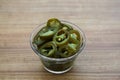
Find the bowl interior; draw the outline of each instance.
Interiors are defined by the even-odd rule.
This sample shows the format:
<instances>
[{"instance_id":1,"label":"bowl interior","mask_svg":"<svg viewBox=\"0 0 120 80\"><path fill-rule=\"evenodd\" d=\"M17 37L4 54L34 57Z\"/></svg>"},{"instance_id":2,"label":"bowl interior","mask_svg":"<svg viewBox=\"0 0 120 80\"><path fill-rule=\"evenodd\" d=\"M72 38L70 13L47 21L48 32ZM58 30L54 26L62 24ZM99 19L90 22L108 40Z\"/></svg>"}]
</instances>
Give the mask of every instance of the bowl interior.
<instances>
[{"instance_id":1,"label":"bowl interior","mask_svg":"<svg viewBox=\"0 0 120 80\"><path fill-rule=\"evenodd\" d=\"M71 59L75 57L80 53L82 53L80 52L84 49L86 41L85 35L81 28L78 26L70 22L61 20L61 23L64 23L69 25L73 27L73 29L78 30L79 31L81 36L82 36L83 40L83 44L82 45L79 49L79 51L75 54L69 57L65 58L52 58L44 56L38 52L37 48L32 44L33 40L36 35L40 30L42 27L46 26L46 22L41 24L33 30L33 31L30 37L30 45L33 50L40 58L44 58L49 60L62 61L69 59Z\"/></svg>"}]
</instances>

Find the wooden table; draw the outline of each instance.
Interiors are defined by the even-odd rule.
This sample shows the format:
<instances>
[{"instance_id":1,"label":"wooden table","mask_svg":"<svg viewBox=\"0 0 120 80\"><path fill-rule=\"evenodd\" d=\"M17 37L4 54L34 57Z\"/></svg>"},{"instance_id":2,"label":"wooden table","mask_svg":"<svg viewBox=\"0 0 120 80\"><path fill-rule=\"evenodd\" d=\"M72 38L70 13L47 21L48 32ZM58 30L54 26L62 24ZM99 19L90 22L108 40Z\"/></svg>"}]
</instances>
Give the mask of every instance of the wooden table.
<instances>
[{"instance_id":1,"label":"wooden table","mask_svg":"<svg viewBox=\"0 0 120 80\"><path fill-rule=\"evenodd\" d=\"M120 0L0 0L0 80L120 80ZM86 34L87 42L86 48L84 50L79 56L76 61L73 68L67 73L60 75L56 75L49 73L43 69L43 67L40 61L38 56L34 53L30 47L29 40L30 34L35 27L53 17L54 17L72 22L80 26Z\"/></svg>"}]
</instances>

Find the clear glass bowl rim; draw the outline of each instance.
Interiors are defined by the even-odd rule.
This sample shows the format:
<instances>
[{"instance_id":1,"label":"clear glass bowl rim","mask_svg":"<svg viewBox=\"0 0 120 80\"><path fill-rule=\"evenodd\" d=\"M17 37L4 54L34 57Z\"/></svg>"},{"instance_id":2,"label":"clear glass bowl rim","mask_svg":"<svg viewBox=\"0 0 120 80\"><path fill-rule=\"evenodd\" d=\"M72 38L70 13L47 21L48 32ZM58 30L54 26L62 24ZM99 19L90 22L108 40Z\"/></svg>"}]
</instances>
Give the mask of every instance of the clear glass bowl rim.
<instances>
[{"instance_id":1,"label":"clear glass bowl rim","mask_svg":"<svg viewBox=\"0 0 120 80\"><path fill-rule=\"evenodd\" d=\"M34 46L33 47L32 41L34 37L34 34L39 27L40 27L43 28L41 26L45 24L46 24L46 22L42 23L43 24L38 25L38 27L34 28L30 36L29 42L30 40L30 45L32 49L36 54L42 58L49 60L56 61L63 61L71 59L75 57L79 54L81 53L81 52L84 48L86 44L86 38L84 33L82 29L78 26L77 25L70 22L64 20L60 20L61 22L66 23L70 25L72 25L76 26L79 30L77 31L80 31L81 36L82 34L83 39L83 43L82 47L80 47L79 51L75 54L69 57L65 58L53 58L47 57L39 53ZM74 28L74 27L73 26L73 28Z\"/></svg>"}]
</instances>

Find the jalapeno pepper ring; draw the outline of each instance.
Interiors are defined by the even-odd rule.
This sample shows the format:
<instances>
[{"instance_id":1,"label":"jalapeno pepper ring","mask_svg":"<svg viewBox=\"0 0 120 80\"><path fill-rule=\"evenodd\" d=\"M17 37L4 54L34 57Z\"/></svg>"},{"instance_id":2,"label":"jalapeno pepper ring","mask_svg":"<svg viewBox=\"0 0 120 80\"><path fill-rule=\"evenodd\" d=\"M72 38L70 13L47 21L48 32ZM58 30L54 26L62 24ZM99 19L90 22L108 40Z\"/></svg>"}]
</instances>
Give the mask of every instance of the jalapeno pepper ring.
<instances>
[{"instance_id":1,"label":"jalapeno pepper ring","mask_svg":"<svg viewBox=\"0 0 120 80\"><path fill-rule=\"evenodd\" d=\"M67 44L69 39L69 34L66 30L62 29L60 29L55 35L53 38L53 41L59 46L61 46Z\"/></svg>"},{"instance_id":2,"label":"jalapeno pepper ring","mask_svg":"<svg viewBox=\"0 0 120 80\"><path fill-rule=\"evenodd\" d=\"M47 26L50 27L58 28L61 27L61 23L58 19L54 18L50 19L47 21Z\"/></svg>"},{"instance_id":3,"label":"jalapeno pepper ring","mask_svg":"<svg viewBox=\"0 0 120 80\"><path fill-rule=\"evenodd\" d=\"M65 58L70 56L74 54L73 50L67 45L65 45L59 48L59 53L60 57Z\"/></svg>"},{"instance_id":4,"label":"jalapeno pepper ring","mask_svg":"<svg viewBox=\"0 0 120 80\"><path fill-rule=\"evenodd\" d=\"M42 46L41 47L39 50L41 54L45 56L50 57L54 56L55 52L56 54L57 49L56 44L52 41L50 42L49 42L45 44Z\"/></svg>"},{"instance_id":5,"label":"jalapeno pepper ring","mask_svg":"<svg viewBox=\"0 0 120 80\"><path fill-rule=\"evenodd\" d=\"M32 43L33 43L34 46L37 50L38 48L38 46L40 46L46 42L46 41L41 39L38 33L34 38Z\"/></svg>"},{"instance_id":6,"label":"jalapeno pepper ring","mask_svg":"<svg viewBox=\"0 0 120 80\"><path fill-rule=\"evenodd\" d=\"M67 24L60 24L62 25L62 29L70 31L71 30L73 30L72 26L71 26Z\"/></svg>"}]
</instances>

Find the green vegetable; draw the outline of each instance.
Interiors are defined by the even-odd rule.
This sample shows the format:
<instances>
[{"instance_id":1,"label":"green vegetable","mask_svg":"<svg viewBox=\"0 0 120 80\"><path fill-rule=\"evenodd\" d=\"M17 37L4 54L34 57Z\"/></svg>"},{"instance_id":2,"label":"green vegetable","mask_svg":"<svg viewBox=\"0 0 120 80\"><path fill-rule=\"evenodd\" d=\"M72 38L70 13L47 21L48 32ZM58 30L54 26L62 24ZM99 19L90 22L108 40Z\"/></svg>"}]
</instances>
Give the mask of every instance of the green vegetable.
<instances>
[{"instance_id":1,"label":"green vegetable","mask_svg":"<svg viewBox=\"0 0 120 80\"><path fill-rule=\"evenodd\" d=\"M71 30L69 31L70 35L70 39L79 40L80 40L80 33L76 30Z\"/></svg>"},{"instance_id":2,"label":"green vegetable","mask_svg":"<svg viewBox=\"0 0 120 80\"><path fill-rule=\"evenodd\" d=\"M70 31L71 30L73 30L72 26L71 26L67 24L62 24L62 29Z\"/></svg>"},{"instance_id":3,"label":"green vegetable","mask_svg":"<svg viewBox=\"0 0 120 80\"><path fill-rule=\"evenodd\" d=\"M61 46L67 44L69 39L69 34L66 30L60 29L55 35L53 38L53 41L59 46Z\"/></svg>"},{"instance_id":4,"label":"green vegetable","mask_svg":"<svg viewBox=\"0 0 120 80\"><path fill-rule=\"evenodd\" d=\"M41 54L48 57L52 57L56 52L57 50L56 46L57 47L55 43L51 41L52 42L49 42L40 47L39 51L40 51Z\"/></svg>"},{"instance_id":5,"label":"green vegetable","mask_svg":"<svg viewBox=\"0 0 120 80\"><path fill-rule=\"evenodd\" d=\"M48 57L55 58L64 58L69 57L75 54L79 49L82 45L83 44L83 40L80 34L77 30L73 29L71 25L66 24L62 23L57 19L55 18L51 18L53 19L49 19L47 22L46 26L44 27L38 32L33 41L34 46L37 47L37 48L40 53L41 54Z\"/></svg>"},{"instance_id":6,"label":"green vegetable","mask_svg":"<svg viewBox=\"0 0 120 80\"><path fill-rule=\"evenodd\" d=\"M38 51L41 55L52 58L66 58L71 56L77 53L80 48L83 44L83 39L81 35L78 31L73 28L73 26L63 23L59 20L55 18L54 18L47 20L46 26L41 29L34 38L33 40L33 44L34 46ZM41 60L45 67L46 67L51 70L56 71L63 71L69 68L73 65L73 62L75 58L72 59L68 61L57 61L59 62L55 61L42 59Z\"/></svg>"},{"instance_id":7,"label":"green vegetable","mask_svg":"<svg viewBox=\"0 0 120 80\"><path fill-rule=\"evenodd\" d=\"M44 27L40 30L39 34L42 40L43 39L51 39L57 31L61 28L61 24L59 20L54 18L50 19L47 21L47 23L46 27Z\"/></svg>"},{"instance_id":8,"label":"green vegetable","mask_svg":"<svg viewBox=\"0 0 120 80\"><path fill-rule=\"evenodd\" d=\"M57 29L56 28L52 28L44 27L40 30L39 34L40 38L44 40L51 39L53 36L57 31Z\"/></svg>"},{"instance_id":9,"label":"green vegetable","mask_svg":"<svg viewBox=\"0 0 120 80\"><path fill-rule=\"evenodd\" d=\"M38 45L39 46L43 45L46 41L41 39L39 35L39 32L34 38L32 44L33 42L34 47L38 49Z\"/></svg>"},{"instance_id":10,"label":"green vegetable","mask_svg":"<svg viewBox=\"0 0 120 80\"><path fill-rule=\"evenodd\" d=\"M49 27L60 28L61 27L61 23L58 19L54 18L50 19L47 21L47 26Z\"/></svg>"},{"instance_id":11,"label":"green vegetable","mask_svg":"<svg viewBox=\"0 0 120 80\"><path fill-rule=\"evenodd\" d=\"M59 48L59 50L60 53L59 54L62 58L71 57L69 56L73 55L73 51L72 50L68 45L65 45Z\"/></svg>"}]
</instances>

